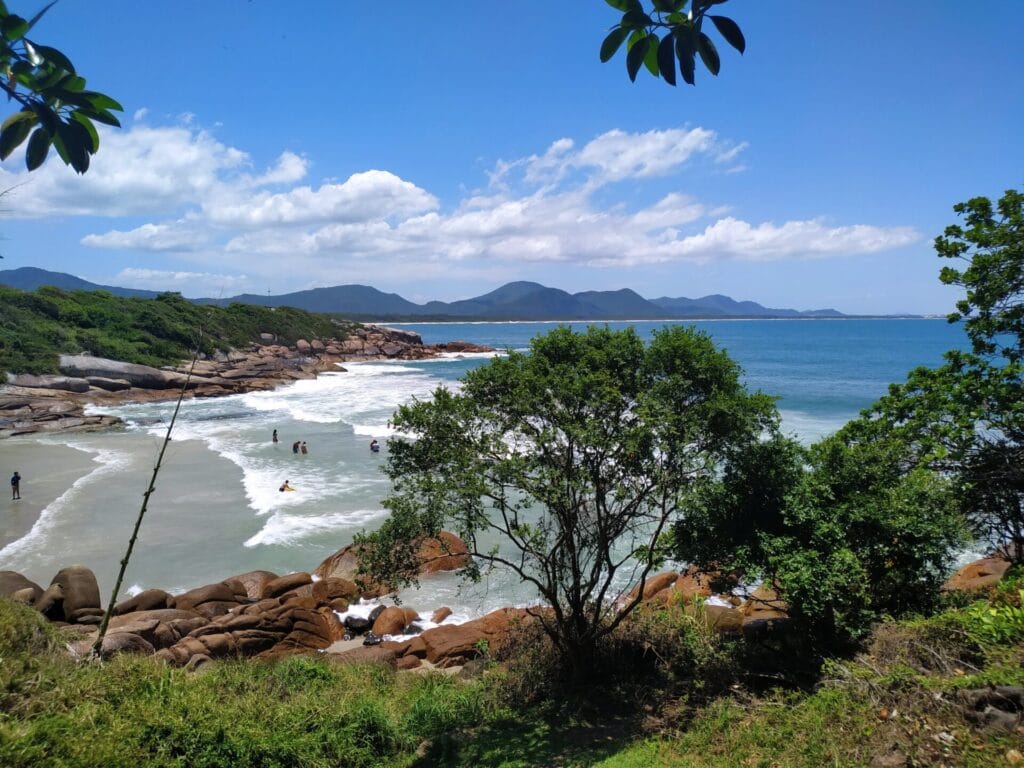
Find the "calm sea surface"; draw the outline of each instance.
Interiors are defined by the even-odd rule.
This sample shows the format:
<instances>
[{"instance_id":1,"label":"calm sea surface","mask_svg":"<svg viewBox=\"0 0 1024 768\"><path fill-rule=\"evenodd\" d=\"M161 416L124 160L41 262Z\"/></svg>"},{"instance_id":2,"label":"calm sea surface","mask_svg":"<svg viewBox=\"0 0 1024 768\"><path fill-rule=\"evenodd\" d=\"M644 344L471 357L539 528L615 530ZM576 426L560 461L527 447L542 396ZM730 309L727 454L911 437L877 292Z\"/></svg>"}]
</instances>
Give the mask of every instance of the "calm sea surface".
<instances>
[{"instance_id":1,"label":"calm sea surface","mask_svg":"<svg viewBox=\"0 0 1024 768\"><path fill-rule=\"evenodd\" d=\"M184 407L129 570L125 587L184 589L257 568L279 571L312 570L323 558L349 542L356 531L379 524L384 514L380 504L390 485L378 468L386 453L370 454L368 444L373 436L385 443L391 412L412 397L426 398L439 383L452 383L487 356L471 356L419 362L346 364L347 370L273 391L189 402ZM0 441L0 470L22 472L27 506L0 506L0 570L14 569L45 585L62 565L81 562L96 571L106 597L170 415L171 404L130 405L108 410L130 424L122 431ZM748 387L778 396L785 429L808 443L837 429L917 366L940 364L943 351L966 344L962 330L941 320L758 320L693 322L741 364ZM532 599L520 586L498 576L472 588L460 588L455 578L441 576L425 581L419 593L406 596L410 605L423 611L447 604L465 619L504 605ZM524 349L532 337L555 326L545 323L400 324L421 333L427 343L459 339L503 348ZM296 439L308 442L309 455L293 455L291 445ZM633 323L645 337L665 323ZM298 490L292 494L276 490L286 478ZM270 443L271 430L277 428L281 443Z\"/></svg>"}]
</instances>

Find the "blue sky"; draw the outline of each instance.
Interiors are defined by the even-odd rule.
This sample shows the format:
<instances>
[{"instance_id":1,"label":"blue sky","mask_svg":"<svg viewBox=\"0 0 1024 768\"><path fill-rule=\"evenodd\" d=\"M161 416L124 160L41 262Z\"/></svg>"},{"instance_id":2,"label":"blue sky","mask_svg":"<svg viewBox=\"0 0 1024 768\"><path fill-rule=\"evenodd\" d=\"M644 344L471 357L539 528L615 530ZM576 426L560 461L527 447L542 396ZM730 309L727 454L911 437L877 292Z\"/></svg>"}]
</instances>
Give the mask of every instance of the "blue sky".
<instances>
[{"instance_id":1,"label":"blue sky","mask_svg":"<svg viewBox=\"0 0 1024 768\"><path fill-rule=\"evenodd\" d=\"M36 29L34 37L67 53L90 84L125 105L124 128L105 132L90 171L81 178L54 160L28 176L19 153L0 166L0 189L20 185L4 198L2 268L33 266L70 272L100 283L180 291L189 296L276 292L360 282L416 300L465 298L522 278L573 291L629 287L648 297L722 293L772 306L839 309L851 313L946 312L956 292L939 284L931 240L954 219L952 204L976 195L995 196L1024 182L1024 94L1024 3L1017 0L860 2L730 0L721 10L741 24L749 45L743 57L720 42L723 69L717 79L699 69L697 86L672 88L644 73L630 84L622 55L606 65L598 61L598 46L618 15L601 0L405 3L148 0L62 0ZM28 16L39 7L12 0L9 8Z\"/></svg>"}]
</instances>

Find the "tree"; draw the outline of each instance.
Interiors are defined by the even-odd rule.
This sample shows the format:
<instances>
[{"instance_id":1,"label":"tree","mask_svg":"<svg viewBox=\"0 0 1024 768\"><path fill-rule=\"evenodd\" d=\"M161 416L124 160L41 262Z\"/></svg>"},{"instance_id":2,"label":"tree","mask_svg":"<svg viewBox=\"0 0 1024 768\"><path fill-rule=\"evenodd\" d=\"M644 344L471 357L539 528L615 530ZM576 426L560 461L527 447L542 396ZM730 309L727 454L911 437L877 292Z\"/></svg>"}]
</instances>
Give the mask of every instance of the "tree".
<instances>
[{"instance_id":1,"label":"tree","mask_svg":"<svg viewBox=\"0 0 1024 768\"><path fill-rule=\"evenodd\" d=\"M395 485L385 505L391 514L378 531L359 538L366 547L364 566L372 578L397 585L414 582L416 541L448 527L466 539L474 558L463 574L477 580L488 567L503 568L532 585L543 604L532 611L564 662L564 669L578 676L588 673L598 645L638 604L646 579L660 559L659 541L692 485L713 475L728 453L757 442L762 432L776 428L777 417L771 397L747 393L739 382L739 368L702 333L676 326L659 331L647 347L634 331L591 327L583 334L564 327L532 340L528 354L512 352L467 373L458 392L438 388L431 399L400 407L393 423L412 439L391 440L386 470Z\"/></svg>"},{"instance_id":2,"label":"tree","mask_svg":"<svg viewBox=\"0 0 1024 768\"><path fill-rule=\"evenodd\" d=\"M97 91L85 90L86 80L76 72L70 60L59 50L30 40L26 36L55 2L51 2L29 20L9 12L4 2L0 0L0 87L10 100L17 102L22 109L6 119L0 128L0 160L5 159L28 138L25 163L30 172L44 163L52 144L62 160L80 174L87 172L91 156L99 150L99 137L93 121L117 127L121 124L112 112L123 111L123 107L113 99Z\"/></svg>"},{"instance_id":3,"label":"tree","mask_svg":"<svg viewBox=\"0 0 1024 768\"><path fill-rule=\"evenodd\" d=\"M978 197L953 207L967 226L951 225L934 243L940 257L961 260L967 265L961 270L946 266L939 275L942 282L961 286L966 290L949 322L963 322L972 350L950 350L942 367L912 371L905 383L892 387L867 416L862 429L888 433L913 446L918 464L958 480L960 505L977 536L990 545L1000 547L1014 562L1024 563L1024 194L1009 189L994 207L988 198Z\"/></svg>"},{"instance_id":4,"label":"tree","mask_svg":"<svg viewBox=\"0 0 1024 768\"><path fill-rule=\"evenodd\" d=\"M742 572L748 581L762 580L777 587L790 606L791 615L822 643L832 647L858 640L879 618L926 610L936 605L940 585L965 537L964 522L956 506L952 482L915 464L910 448L898 439L867 439L849 426L806 450L784 437L762 442L732 456L720 475L694 488L693 502L673 530L675 556L710 569Z\"/></svg>"},{"instance_id":5,"label":"tree","mask_svg":"<svg viewBox=\"0 0 1024 768\"><path fill-rule=\"evenodd\" d=\"M688 0L653 0L651 10L647 11L639 0L605 0L611 7L623 12L620 22L613 27L602 43L600 50L600 61L606 62L612 59L625 41L627 50L626 65L629 78L634 82L642 65L656 78L660 76L670 85L676 86L676 63L685 83L695 85L696 59L698 55L708 71L717 76L720 69L720 57L714 42L704 31L704 21L709 20L726 41L742 55L747 44L740 28L731 18L708 13L714 6L722 4L728 0L692 0L690 11L686 12Z\"/></svg>"}]
</instances>

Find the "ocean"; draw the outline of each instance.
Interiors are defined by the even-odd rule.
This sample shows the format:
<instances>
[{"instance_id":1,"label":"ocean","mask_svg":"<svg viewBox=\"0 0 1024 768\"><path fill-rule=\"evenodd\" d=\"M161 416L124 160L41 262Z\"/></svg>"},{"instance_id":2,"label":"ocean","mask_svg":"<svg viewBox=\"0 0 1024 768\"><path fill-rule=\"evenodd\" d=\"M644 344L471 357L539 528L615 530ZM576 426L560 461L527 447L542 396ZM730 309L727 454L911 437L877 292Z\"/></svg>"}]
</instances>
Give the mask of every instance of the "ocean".
<instances>
[{"instance_id":1,"label":"ocean","mask_svg":"<svg viewBox=\"0 0 1024 768\"><path fill-rule=\"evenodd\" d=\"M355 532L377 526L385 515L380 503L390 484L379 468L386 457L390 415L399 404L428 396L440 384L455 386L458 378L490 355L460 355L425 361L345 363L344 370L266 392L184 402L120 597L154 586L175 592L255 569L267 569L279 573L314 569L322 559L350 542ZM23 502L0 502L0 570L17 570L45 587L60 567L79 562L95 570L106 600L157 455L174 403L149 403L102 409L126 419L127 428L102 433L57 435L0 440L0 472L21 471ZM840 320L728 320L692 322L741 364L747 387L777 396L785 431L808 443L839 428L917 366L940 364L944 350L967 345L962 329L940 320L848 319ZM425 613L443 605L453 608L456 620L473 618L501 606L528 604L534 596L502 573L466 587L450 573L425 578L419 590L403 594L404 602ZM434 323L395 325L420 332L426 343L463 340L504 349L525 349L532 337L553 327L550 323ZM645 337L665 323L631 323ZM291 447L296 440L307 442L309 454L293 454ZM375 437L385 446L380 454L371 453L367 445ZM297 490L292 494L277 491L285 479ZM281 442L270 442L275 428Z\"/></svg>"}]
</instances>

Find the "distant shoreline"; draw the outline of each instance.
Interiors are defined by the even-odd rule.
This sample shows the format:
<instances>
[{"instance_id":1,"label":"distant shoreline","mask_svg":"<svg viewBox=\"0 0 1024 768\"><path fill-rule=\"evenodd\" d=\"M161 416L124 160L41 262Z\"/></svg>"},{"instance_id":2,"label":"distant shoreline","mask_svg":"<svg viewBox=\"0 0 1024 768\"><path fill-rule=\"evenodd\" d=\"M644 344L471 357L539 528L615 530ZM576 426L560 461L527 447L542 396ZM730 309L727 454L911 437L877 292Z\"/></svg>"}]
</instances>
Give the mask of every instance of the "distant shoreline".
<instances>
[{"instance_id":1,"label":"distant shoreline","mask_svg":"<svg viewBox=\"0 0 1024 768\"><path fill-rule=\"evenodd\" d=\"M881 320L947 320L945 316L929 315L848 315L841 317L771 317L749 316L708 317L627 318L555 319L517 319L513 320L473 319L431 320L401 319L365 321L360 322L394 325L486 325L513 324L572 324L595 323L653 323L704 322L767 321L814 321Z\"/></svg>"}]
</instances>

